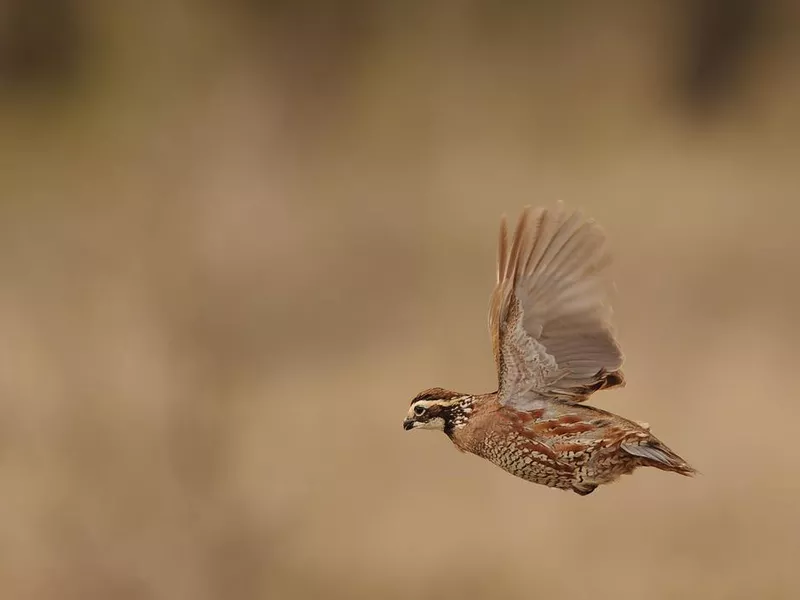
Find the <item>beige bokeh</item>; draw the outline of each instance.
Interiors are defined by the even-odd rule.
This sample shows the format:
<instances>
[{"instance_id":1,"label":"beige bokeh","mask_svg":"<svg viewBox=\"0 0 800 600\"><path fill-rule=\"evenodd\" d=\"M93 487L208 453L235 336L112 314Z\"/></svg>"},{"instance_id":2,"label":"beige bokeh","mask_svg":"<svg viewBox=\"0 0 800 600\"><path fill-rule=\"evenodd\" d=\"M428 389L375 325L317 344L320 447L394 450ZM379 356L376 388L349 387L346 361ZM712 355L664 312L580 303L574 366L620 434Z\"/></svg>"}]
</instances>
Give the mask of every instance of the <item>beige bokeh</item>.
<instances>
[{"instance_id":1,"label":"beige bokeh","mask_svg":"<svg viewBox=\"0 0 800 600\"><path fill-rule=\"evenodd\" d=\"M673 31L676 14L640 7L552 9L411 8L387 3L364 12L353 2L309 16L292 8L184 0L176 3L75 3L85 40L74 82L3 84L0 101L0 581L3 599L430 598L797 598L800 533L800 446L797 442L800 278L800 45L789 29L800 22L788 4L774 3L770 28L748 51L741 77L709 111L689 112L675 82L682 45ZM695 480L647 469L584 498L517 480L484 461L456 452L443 435L400 427L412 395L434 384L465 391L488 391L495 383L486 320L499 215L559 199L584 209L606 227L616 258L615 322L626 356L627 388L598 394L593 403L652 425L653 432L701 471Z\"/></svg>"}]
</instances>

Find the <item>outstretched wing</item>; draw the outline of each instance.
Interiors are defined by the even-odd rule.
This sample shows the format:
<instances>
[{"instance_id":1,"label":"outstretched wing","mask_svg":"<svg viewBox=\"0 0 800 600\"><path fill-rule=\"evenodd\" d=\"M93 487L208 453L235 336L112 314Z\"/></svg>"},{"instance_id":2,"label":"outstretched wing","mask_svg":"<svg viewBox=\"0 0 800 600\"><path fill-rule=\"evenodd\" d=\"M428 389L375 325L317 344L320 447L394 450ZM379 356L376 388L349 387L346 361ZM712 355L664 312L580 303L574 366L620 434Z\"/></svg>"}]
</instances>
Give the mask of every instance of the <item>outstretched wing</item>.
<instances>
[{"instance_id":1,"label":"outstretched wing","mask_svg":"<svg viewBox=\"0 0 800 600\"><path fill-rule=\"evenodd\" d=\"M599 389L624 384L622 372L623 355L612 333L610 323L611 309L607 301L609 282L604 276L610 261L603 232L593 221L585 219L579 212L567 213L560 203L556 209L525 209L519 219L509 248L505 217L501 225L498 250L497 283L490 301L489 326L498 373L499 399L502 404L524 410L533 408L545 398L561 398L580 402Z\"/></svg>"}]
</instances>

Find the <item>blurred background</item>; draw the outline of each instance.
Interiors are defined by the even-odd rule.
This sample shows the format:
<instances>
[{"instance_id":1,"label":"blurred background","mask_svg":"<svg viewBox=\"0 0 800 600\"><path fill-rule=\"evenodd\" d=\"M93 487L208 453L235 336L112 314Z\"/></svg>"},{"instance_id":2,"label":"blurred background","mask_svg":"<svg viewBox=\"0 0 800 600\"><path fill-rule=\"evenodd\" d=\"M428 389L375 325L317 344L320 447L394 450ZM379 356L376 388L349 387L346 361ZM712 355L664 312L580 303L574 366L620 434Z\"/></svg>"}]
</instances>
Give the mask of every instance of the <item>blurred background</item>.
<instances>
[{"instance_id":1,"label":"blurred background","mask_svg":"<svg viewBox=\"0 0 800 600\"><path fill-rule=\"evenodd\" d=\"M800 446L797 442L800 274L800 6L791 0L707 0L551 3L198 0L0 0L0 587L3 599L432 598L797 598L800 594ZM443 435L400 429L411 397L434 384L474 393L494 390L495 376L486 323L499 215L560 200L595 217L607 230L616 259L615 323L626 355L627 388L596 395L594 404L642 421L703 473L693 480L647 469L584 498L518 480L486 462L457 452Z\"/></svg>"}]
</instances>

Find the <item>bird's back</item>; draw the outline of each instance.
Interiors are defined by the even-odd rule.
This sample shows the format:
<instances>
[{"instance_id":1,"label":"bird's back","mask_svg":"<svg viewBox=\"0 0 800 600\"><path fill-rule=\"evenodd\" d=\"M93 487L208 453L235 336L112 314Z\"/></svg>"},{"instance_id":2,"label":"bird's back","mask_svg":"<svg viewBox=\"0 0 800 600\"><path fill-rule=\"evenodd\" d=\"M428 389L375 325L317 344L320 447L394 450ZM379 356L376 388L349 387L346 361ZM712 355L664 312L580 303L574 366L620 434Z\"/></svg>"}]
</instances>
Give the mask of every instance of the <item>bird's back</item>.
<instances>
[{"instance_id":1,"label":"bird's back","mask_svg":"<svg viewBox=\"0 0 800 600\"><path fill-rule=\"evenodd\" d=\"M690 475L694 469L651 434L647 426L630 421L612 413L583 404L555 400L534 411L519 411L499 404L495 395L488 395L476 407L475 413L465 427L454 432L451 438L459 448L487 459L508 472L529 481L555 488L570 489L582 494L590 493L599 485L610 482L642 465Z\"/></svg>"}]
</instances>

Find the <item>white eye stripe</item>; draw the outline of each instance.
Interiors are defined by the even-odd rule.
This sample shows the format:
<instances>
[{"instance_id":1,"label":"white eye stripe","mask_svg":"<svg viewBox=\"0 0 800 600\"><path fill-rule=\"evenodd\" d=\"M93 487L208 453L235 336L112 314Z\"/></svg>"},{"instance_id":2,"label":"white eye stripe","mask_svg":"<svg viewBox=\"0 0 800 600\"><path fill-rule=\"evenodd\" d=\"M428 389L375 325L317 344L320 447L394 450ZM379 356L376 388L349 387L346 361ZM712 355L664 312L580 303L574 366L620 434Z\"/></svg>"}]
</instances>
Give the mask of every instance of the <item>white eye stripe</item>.
<instances>
[{"instance_id":1,"label":"white eye stripe","mask_svg":"<svg viewBox=\"0 0 800 600\"><path fill-rule=\"evenodd\" d=\"M414 403L414 407L418 406L422 406L426 408L433 406L442 406L446 407L455 405L463 402L470 397L466 396L462 396L446 400L422 400Z\"/></svg>"},{"instance_id":2,"label":"white eye stripe","mask_svg":"<svg viewBox=\"0 0 800 600\"><path fill-rule=\"evenodd\" d=\"M417 407L422 407L426 409L433 405L438 403L435 401L426 401L422 400L424 401L419 401L413 404L413 408L415 409Z\"/></svg>"}]
</instances>

